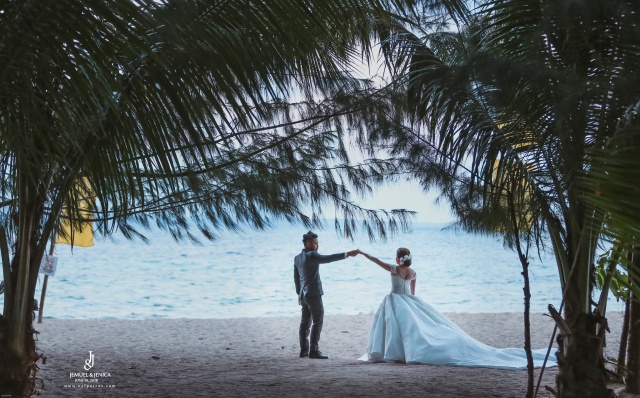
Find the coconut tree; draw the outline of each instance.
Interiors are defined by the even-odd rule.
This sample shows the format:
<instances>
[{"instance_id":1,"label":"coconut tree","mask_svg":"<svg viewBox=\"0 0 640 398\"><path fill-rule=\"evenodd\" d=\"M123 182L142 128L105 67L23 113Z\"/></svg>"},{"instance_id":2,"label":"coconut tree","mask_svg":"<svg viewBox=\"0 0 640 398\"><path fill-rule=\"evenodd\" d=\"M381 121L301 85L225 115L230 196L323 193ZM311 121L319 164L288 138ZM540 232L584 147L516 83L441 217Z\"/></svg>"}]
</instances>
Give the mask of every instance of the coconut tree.
<instances>
[{"instance_id":1,"label":"coconut tree","mask_svg":"<svg viewBox=\"0 0 640 398\"><path fill-rule=\"evenodd\" d=\"M618 358L618 373L627 373L627 392L640 393L640 334L638 330L640 315L640 257L638 249L638 213L636 196L638 192L638 154L640 154L640 101L628 108L625 114L619 119L616 132L604 148L595 148L590 152L595 161L591 171L582 177L583 191L587 201L600 208L607 214L607 227L605 232L608 237L625 243L627 256L622 256L621 264L626 273L612 279L623 286L623 297L626 301L625 318L621 340L621 348Z\"/></svg>"},{"instance_id":2,"label":"coconut tree","mask_svg":"<svg viewBox=\"0 0 640 398\"><path fill-rule=\"evenodd\" d=\"M564 306L563 317L554 308L550 309L561 332L559 339L559 371L555 393L561 397L603 397L611 394L606 387L606 375L602 358L603 318L593 314L592 296L595 251L602 232L605 210L587 197L581 182L599 162L594 159L592 150L607 148L627 108L640 98L640 51L640 3L626 0L552 1L492 0L481 2L468 18L453 20L446 30L425 29L417 20L409 30L404 26L390 26L384 48L403 86L413 125L391 141L394 153L408 153L406 165L425 187L437 186L449 200L461 226L468 230L496 232L496 223L512 224L526 219L534 242L553 251L557 263ZM513 194L517 199L514 212L498 212ZM514 229L502 229L507 245L515 242ZM622 202L636 196L627 191L619 197Z\"/></svg>"},{"instance_id":3,"label":"coconut tree","mask_svg":"<svg viewBox=\"0 0 640 398\"><path fill-rule=\"evenodd\" d=\"M366 120L369 128L383 132L393 127L376 101L377 94L368 83L351 78L346 69L356 49L369 49L370 17L389 5L377 1L217 0L142 0L33 2L28 0L5 2L0 7L0 72L0 163L3 177L0 181L0 252L3 266L4 306L0 321L0 395L27 396L34 392L38 358L31 315L38 270L48 240L58 231L63 207L68 221L81 226L88 216L76 203L90 201L89 214L103 235L119 230L129 237L139 233L132 221L144 226L153 220L178 238L191 237L190 224L212 239L217 228L266 227L274 217L319 226L327 204L336 208L336 229L349 236L359 227L374 236L404 225L406 212L383 213L360 208L350 198L350 190L366 191L394 172L394 161L369 160L360 165L351 165L342 138L347 128L363 128L354 121ZM358 93L346 99L344 92Z\"/></svg>"}]
</instances>

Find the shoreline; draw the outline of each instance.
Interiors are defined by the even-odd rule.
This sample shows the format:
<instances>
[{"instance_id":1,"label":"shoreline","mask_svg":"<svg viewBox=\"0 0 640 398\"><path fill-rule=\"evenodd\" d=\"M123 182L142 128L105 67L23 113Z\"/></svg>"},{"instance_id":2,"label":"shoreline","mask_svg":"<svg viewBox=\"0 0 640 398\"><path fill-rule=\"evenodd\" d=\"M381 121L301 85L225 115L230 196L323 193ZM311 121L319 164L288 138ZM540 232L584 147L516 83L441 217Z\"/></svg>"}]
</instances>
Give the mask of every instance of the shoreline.
<instances>
[{"instance_id":1,"label":"shoreline","mask_svg":"<svg viewBox=\"0 0 640 398\"><path fill-rule=\"evenodd\" d=\"M224 319L143 319L125 320L103 319L44 319L42 324L34 324L38 334L38 350L47 358L45 363L40 363L38 376L44 384L41 397L83 397L90 396L113 397L247 397L354 396L371 397L396 395L445 397L505 397L524 396L527 380L526 371L426 365L407 365L363 362L356 360L364 353L373 315L326 315L319 348L330 356L329 360L300 359L297 333L299 317L230 318ZM523 315L516 313L444 313L475 339L496 347L523 347ZM537 313L531 315L532 348L547 348L553 329L552 319ZM607 355L617 353L622 314L611 312L608 316L611 332L607 337ZM557 368L545 369L540 389L547 385L553 387ZM75 373L86 373L87 377L69 377ZM89 350L93 357L93 366L88 369L90 358ZM541 369L536 369L536 381Z\"/></svg>"}]
</instances>

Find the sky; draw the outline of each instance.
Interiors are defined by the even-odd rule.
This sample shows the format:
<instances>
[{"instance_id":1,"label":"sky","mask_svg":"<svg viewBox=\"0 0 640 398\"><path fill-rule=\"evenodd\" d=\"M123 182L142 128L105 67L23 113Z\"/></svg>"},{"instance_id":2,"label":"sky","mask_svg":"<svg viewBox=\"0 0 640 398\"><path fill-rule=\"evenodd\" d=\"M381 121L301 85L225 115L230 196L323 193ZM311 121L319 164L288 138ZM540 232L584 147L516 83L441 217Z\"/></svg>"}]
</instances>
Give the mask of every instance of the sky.
<instances>
[{"instance_id":1,"label":"sky","mask_svg":"<svg viewBox=\"0 0 640 398\"><path fill-rule=\"evenodd\" d=\"M377 188L375 193L367 198L357 200L358 204L365 208L390 210L397 209L405 209L417 212L414 222L445 223L453 222L454 218L449 210L449 205L444 200L440 205L433 204L439 193L433 190L425 193L418 183L401 181L397 183ZM376 52L376 45L368 62L363 62L353 71L356 76L373 80L383 84L389 77L384 67L380 54ZM347 145L351 161L363 161L363 155L356 150L356 144Z\"/></svg>"},{"instance_id":2,"label":"sky","mask_svg":"<svg viewBox=\"0 0 640 398\"><path fill-rule=\"evenodd\" d=\"M412 210L417 212L414 222L443 223L453 222L454 219L449 210L449 205L444 201L437 205L434 202L438 196L437 192L433 190L425 193L419 185L415 182L398 182L398 183L378 188L375 193L371 197L358 200L357 202L363 207L371 209L383 209L385 210L400 209Z\"/></svg>"}]
</instances>

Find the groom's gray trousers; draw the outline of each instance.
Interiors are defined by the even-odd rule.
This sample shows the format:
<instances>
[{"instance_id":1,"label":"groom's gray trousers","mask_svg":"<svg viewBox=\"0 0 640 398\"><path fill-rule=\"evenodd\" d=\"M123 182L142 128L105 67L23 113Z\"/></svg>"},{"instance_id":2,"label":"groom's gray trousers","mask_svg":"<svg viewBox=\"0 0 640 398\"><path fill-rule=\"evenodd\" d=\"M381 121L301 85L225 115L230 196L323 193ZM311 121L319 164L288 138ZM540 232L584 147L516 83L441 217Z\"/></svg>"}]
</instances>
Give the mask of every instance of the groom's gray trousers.
<instances>
[{"instance_id":1,"label":"groom's gray trousers","mask_svg":"<svg viewBox=\"0 0 640 398\"><path fill-rule=\"evenodd\" d=\"M323 325L324 309L321 294L302 297L301 308L302 313L299 331L300 343L301 348L304 350L318 351L318 344Z\"/></svg>"}]
</instances>

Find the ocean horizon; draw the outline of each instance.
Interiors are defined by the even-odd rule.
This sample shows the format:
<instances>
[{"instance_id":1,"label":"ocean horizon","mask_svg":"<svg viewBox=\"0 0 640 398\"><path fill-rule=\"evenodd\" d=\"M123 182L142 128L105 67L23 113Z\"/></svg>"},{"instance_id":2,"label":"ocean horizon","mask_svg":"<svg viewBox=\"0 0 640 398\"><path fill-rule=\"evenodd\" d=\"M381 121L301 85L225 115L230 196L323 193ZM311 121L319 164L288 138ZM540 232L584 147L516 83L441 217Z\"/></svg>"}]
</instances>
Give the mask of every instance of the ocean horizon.
<instances>
[{"instance_id":1,"label":"ocean horizon","mask_svg":"<svg viewBox=\"0 0 640 398\"><path fill-rule=\"evenodd\" d=\"M151 243L126 239L120 234L106 240L96 236L94 246L86 248L57 244L54 254L58 259L56 274L49 278L43 312L43 318L85 319L216 318L298 316L299 312L293 277L293 259L302 249L301 237L307 230L302 226L281 224L263 231L247 230L240 233L221 231L216 241L202 240L202 245L174 241L169 233L155 228L145 233ZM329 254L358 248L387 262L394 262L396 249L402 245L411 249L417 278L416 295L442 312L466 312L471 313L520 312L524 310L522 269L516 252L503 248L501 239L442 229L447 225L416 222L409 233L400 233L384 242L371 243L364 233L353 241L339 238L333 229L318 230L321 254ZM391 290L389 273L362 256L320 266L323 284L325 315L374 314L382 299ZM530 256L531 312L546 312L548 303L560 307L561 298L557 267L552 255ZM609 310L623 310L623 305L610 298ZM39 302L44 275L40 275L36 295Z\"/></svg>"}]
</instances>

